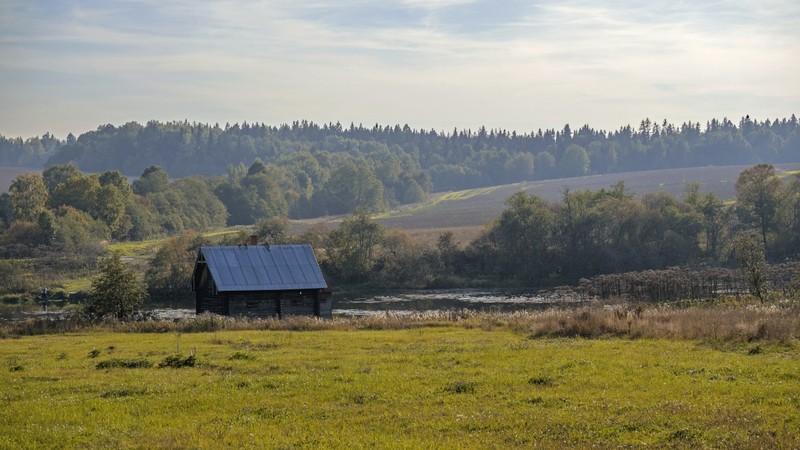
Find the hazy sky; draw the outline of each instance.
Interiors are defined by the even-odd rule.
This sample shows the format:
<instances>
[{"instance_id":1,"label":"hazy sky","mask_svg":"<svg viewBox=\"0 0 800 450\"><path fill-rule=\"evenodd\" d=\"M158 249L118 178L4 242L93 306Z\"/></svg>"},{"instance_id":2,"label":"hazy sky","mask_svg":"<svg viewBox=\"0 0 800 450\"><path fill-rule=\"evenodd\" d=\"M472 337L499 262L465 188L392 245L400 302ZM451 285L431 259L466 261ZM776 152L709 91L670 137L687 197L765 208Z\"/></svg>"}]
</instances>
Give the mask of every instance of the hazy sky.
<instances>
[{"instance_id":1,"label":"hazy sky","mask_svg":"<svg viewBox=\"0 0 800 450\"><path fill-rule=\"evenodd\" d=\"M530 1L408 0L394 1L328 0L306 1L195 0L89 1L0 0L0 135L29 137L51 131L59 137L91 131L101 124L157 119L209 122L265 122L272 125L304 119L320 122L407 124L414 128L448 130L483 126L527 132L541 128L586 125L609 130L649 118L677 123L727 117L735 121L747 114L760 120L800 113L800 1L677 1Z\"/></svg>"}]
</instances>

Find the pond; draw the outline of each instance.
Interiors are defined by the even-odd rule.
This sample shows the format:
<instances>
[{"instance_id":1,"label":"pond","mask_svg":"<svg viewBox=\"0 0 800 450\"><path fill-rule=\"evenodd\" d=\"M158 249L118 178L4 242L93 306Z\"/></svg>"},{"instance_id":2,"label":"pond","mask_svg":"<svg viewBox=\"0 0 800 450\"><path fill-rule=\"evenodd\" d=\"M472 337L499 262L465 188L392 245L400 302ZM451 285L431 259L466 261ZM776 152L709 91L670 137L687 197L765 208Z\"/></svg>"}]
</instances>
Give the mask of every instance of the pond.
<instances>
[{"instance_id":1,"label":"pond","mask_svg":"<svg viewBox=\"0 0 800 450\"><path fill-rule=\"evenodd\" d=\"M447 290L386 291L379 293L334 293L332 303L334 316L347 317L376 315L389 312L397 314L454 310L461 310L510 312L528 310L541 310L553 306L579 306L585 299L553 293L514 292L498 290L453 289ZM38 305L24 305L11 308L7 307L0 311L0 321L24 320L30 318L61 318L65 316L64 310L54 308L46 313ZM158 318L171 320L195 316L193 299L187 298L167 305L159 305L149 310Z\"/></svg>"},{"instance_id":2,"label":"pond","mask_svg":"<svg viewBox=\"0 0 800 450\"><path fill-rule=\"evenodd\" d=\"M429 290L396 292L377 295L341 294L333 298L333 316L360 316L380 314L387 312L402 314L431 311L462 310L513 312L524 310L541 310L556 305L580 305L584 300L577 297L552 294L513 292L494 290L453 289L455 290Z\"/></svg>"},{"instance_id":3,"label":"pond","mask_svg":"<svg viewBox=\"0 0 800 450\"><path fill-rule=\"evenodd\" d=\"M498 290L453 289L451 290L431 290L397 291L374 293L359 292L334 293L332 300L333 313L335 317L348 317L377 315L387 313L402 314L454 310L461 310L510 312L526 310L541 310L555 305L570 306L578 306L586 300L573 296L567 296L551 293L513 292ZM152 310L159 318L170 319L194 316L195 312L191 304L167 308L161 308Z\"/></svg>"}]
</instances>

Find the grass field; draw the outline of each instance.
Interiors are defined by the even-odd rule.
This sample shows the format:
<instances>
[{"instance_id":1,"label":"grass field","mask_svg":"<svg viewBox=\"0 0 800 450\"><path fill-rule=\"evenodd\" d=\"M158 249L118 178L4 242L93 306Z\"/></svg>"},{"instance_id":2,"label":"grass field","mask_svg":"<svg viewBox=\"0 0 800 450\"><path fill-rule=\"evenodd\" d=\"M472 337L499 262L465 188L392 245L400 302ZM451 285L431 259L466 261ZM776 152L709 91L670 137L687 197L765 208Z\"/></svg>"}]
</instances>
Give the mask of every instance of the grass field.
<instances>
[{"instance_id":1,"label":"grass field","mask_svg":"<svg viewBox=\"0 0 800 450\"><path fill-rule=\"evenodd\" d=\"M210 448L225 447L248 448L453 448L629 446L747 448L797 448L800 444L800 348L796 342L720 347L688 340L533 338L522 332L448 326L402 330L240 331L147 334L95 332L0 340L1 383L0 448ZM159 368L159 363L178 361L196 351L195 367Z\"/></svg>"}]
</instances>

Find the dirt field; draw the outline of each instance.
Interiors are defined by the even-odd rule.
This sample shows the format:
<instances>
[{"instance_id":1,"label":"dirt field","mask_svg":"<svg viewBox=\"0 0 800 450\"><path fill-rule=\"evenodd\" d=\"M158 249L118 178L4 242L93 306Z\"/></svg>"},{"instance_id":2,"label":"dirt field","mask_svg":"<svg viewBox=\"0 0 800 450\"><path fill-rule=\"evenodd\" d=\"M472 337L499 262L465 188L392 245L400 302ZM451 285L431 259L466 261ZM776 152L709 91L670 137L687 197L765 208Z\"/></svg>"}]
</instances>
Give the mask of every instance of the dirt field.
<instances>
[{"instance_id":1,"label":"dirt field","mask_svg":"<svg viewBox=\"0 0 800 450\"><path fill-rule=\"evenodd\" d=\"M555 201L560 199L565 187L575 190L597 190L608 187L623 180L627 189L639 196L649 192L666 192L681 197L688 183L700 183L702 192L714 191L723 200L733 199L735 195L735 182L741 172L752 166L721 166L621 173L519 183L488 188L482 188L454 193L437 193L425 204L413 205L390 213L377 219L387 227L403 229L414 235L426 240L446 229L458 229L456 236L460 242L465 242L475 237L482 226L500 214L505 207L505 200L515 192L520 191L538 195L547 200ZM800 169L800 163L775 165L777 170L784 171Z\"/></svg>"},{"instance_id":2,"label":"dirt field","mask_svg":"<svg viewBox=\"0 0 800 450\"><path fill-rule=\"evenodd\" d=\"M40 169L30 168L8 167L0 167L0 193L4 193L7 192L11 184L16 177L20 175L25 173L40 172Z\"/></svg>"}]
</instances>

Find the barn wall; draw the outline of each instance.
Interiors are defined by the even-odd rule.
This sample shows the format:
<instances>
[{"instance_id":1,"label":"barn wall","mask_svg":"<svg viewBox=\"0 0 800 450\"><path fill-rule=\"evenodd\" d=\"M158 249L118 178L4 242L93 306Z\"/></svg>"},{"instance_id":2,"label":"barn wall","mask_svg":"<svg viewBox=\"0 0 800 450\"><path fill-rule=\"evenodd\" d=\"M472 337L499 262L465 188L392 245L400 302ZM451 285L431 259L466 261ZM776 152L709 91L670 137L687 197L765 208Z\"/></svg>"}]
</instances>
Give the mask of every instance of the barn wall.
<instances>
[{"instance_id":1,"label":"barn wall","mask_svg":"<svg viewBox=\"0 0 800 450\"><path fill-rule=\"evenodd\" d=\"M330 289L325 289L319 291L317 295L318 309L318 313L320 317L327 319L332 319L332 297Z\"/></svg>"},{"instance_id":2,"label":"barn wall","mask_svg":"<svg viewBox=\"0 0 800 450\"><path fill-rule=\"evenodd\" d=\"M232 316L259 317L273 317L279 315L277 295L273 293L255 292L253 293L239 293L226 296L228 303L228 314Z\"/></svg>"},{"instance_id":3,"label":"barn wall","mask_svg":"<svg viewBox=\"0 0 800 450\"><path fill-rule=\"evenodd\" d=\"M312 289L300 291L269 291L247 292L214 292L212 277L204 276L195 296L196 304L196 313L201 314L205 312L222 315L252 317L270 317L317 316L328 319L332 318L332 308L331 293L329 289Z\"/></svg>"},{"instance_id":4,"label":"barn wall","mask_svg":"<svg viewBox=\"0 0 800 450\"><path fill-rule=\"evenodd\" d=\"M204 296L196 296L196 313L201 314L205 312L209 312L214 314L225 315L224 304L223 299L218 297Z\"/></svg>"},{"instance_id":5,"label":"barn wall","mask_svg":"<svg viewBox=\"0 0 800 450\"><path fill-rule=\"evenodd\" d=\"M226 314L224 300L214 293L213 286L213 282L206 269L200 276L199 284L196 288L195 301L196 299L196 314L200 314L207 312L222 315Z\"/></svg>"},{"instance_id":6,"label":"barn wall","mask_svg":"<svg viewBox=\"0 0 800 450\"><path fill-rule=\"evenodd\" d=\"M314 292L309 292L301 294L297 292L287 291L281 296L280 305L281 317L299 316L306 315L315 315L315 304Z\"/></svg>"}]
</instances>

